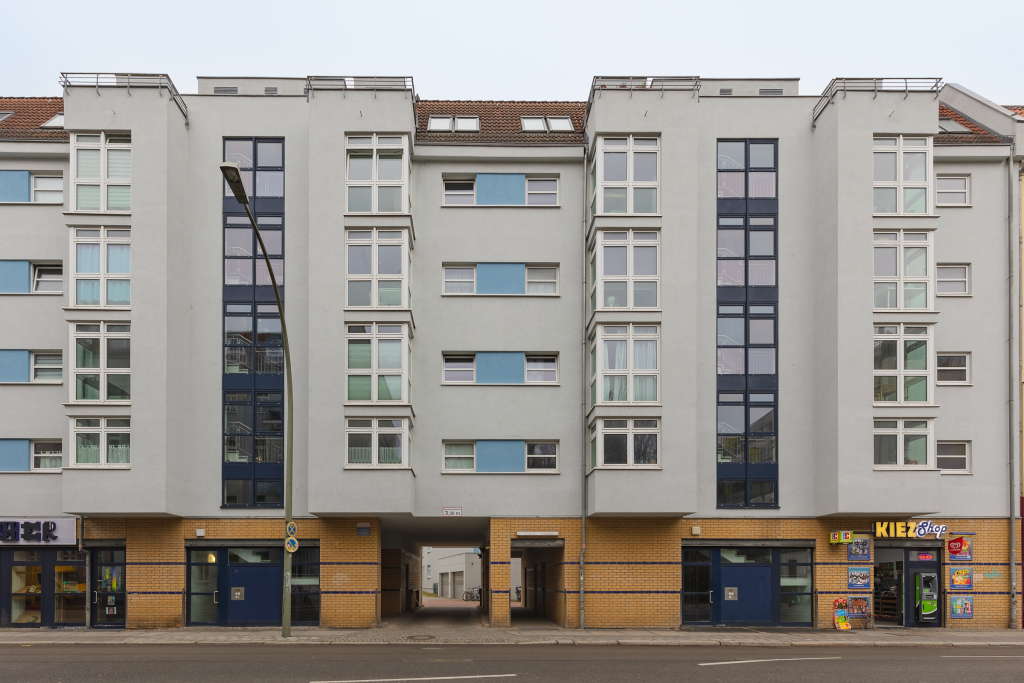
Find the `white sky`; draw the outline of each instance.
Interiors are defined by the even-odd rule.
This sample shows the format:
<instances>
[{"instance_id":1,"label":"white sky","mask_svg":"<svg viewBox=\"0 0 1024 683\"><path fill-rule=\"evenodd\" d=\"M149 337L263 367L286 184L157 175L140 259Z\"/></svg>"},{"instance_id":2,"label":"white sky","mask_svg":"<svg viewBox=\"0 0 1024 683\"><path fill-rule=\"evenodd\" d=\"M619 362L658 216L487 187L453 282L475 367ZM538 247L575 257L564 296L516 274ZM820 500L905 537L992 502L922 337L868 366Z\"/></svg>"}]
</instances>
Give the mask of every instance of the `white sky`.
<instances>
[{"instance_id":1,"label":"white sky","mask_svg":"<svg viewBox=\"0 0 1024 683\"><path fill-rule=\"evenodd\" d=\"M0 96L58 95L60 71L168 73L181 92L196 92L195 76L412 75L420 97L432 99L586 99L593 75L693 75L705 77L801 77L801 94L818 94L832 77L940 77L961 84L1001 104L1024 104L1023 42L1024 0L852 0L761 0L706 0L695 2L578 0L420 1L307 2L296 0L121 2L104 0L52 1L44 3L12 3L3 9L5 60L0 70Z\"/></svg>"}]
</instances>

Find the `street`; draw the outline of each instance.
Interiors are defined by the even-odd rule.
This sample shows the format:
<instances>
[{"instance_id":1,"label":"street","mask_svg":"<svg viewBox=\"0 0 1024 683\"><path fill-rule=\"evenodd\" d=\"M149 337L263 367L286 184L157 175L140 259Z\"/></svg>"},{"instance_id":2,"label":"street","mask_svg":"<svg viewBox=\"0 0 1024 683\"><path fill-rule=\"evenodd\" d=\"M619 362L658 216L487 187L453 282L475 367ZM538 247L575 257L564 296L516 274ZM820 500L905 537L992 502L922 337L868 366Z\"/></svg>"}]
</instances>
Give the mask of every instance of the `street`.
<instances>
[{"instance_id":1,"label":"street","mask_svg":"<svg viewBox=\"0 0 1024 683\"><path fill-rule=\"evenodd\" d=\"M690 681L779 683L786 681L860 680L873 683L925 681L936 683L982 680L991 683L1024 679L1024 650L1016 647L785 647L781 648L513 645L494 646L390 645L281 645L190 645L0 646L0 679L5 683L52 683L207 682L284 683L455 680L469 683L534 682L599 683L625 681Z\"/></svg>"}]
</instances>

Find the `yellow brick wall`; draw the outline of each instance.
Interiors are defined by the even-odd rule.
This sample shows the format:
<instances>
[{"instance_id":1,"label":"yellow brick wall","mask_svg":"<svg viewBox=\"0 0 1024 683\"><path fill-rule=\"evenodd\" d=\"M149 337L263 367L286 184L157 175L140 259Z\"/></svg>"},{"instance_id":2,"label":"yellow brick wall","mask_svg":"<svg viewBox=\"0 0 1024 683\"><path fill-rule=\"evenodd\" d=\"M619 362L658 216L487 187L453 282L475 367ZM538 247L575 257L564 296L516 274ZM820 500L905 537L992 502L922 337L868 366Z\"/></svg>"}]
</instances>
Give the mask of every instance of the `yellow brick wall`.
<instances>
[{"instance_id":1,"label":"yellow brick wall","mask_svg":"<svg viewBox=\"0 0 1024 683\"><path fill-rule=\"evenodd\" d=\"M380 521L376 518L325 518L320 521L322 526L321 545L321 626L328 628L367 628L374 627L379 623L381 615L380 591L381 587L381 550ZM361 522L370 524L370 536L357 536L357 524Z\"/></svg>"},{"instance_id":2,"label":"yellow brick wall","mask_svg":"<svg viewBox=\"0 0 1024 683\"><path fill-rule=\"evenodd\" d=\"M396 615L410 611L411 601L416 596L417 605L420 586L420 558L406 551L399 549L383 549L381 553L381 615Z\"/></svg>"}]
</instances>

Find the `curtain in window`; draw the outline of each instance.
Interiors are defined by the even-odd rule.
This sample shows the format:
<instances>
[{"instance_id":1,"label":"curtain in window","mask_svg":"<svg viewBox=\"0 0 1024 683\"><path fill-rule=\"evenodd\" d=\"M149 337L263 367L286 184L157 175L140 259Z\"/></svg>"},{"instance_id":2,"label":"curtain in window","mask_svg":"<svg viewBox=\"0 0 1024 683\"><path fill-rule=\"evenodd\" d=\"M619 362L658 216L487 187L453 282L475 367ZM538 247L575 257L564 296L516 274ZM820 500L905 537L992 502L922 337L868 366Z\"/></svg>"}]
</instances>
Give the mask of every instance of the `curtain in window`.
<instances>
[{"instance_id":1,"label":"curtain in window","mask_svg":"<svg viewBox=\"0 0 1024 683\"><path fill-rule=\"evenodd\" d=\"M100 462L99 455L99 448L100 434L96 433L87 433L85 434L78 434L76 438L76 462L80 464L95 464Z\"/></svg>"},{"instance_id":2,"label":"curtain in window","mask_svg":"<svg viewBox=\"0 0 1024 683\"><path fill-rule=\"evenodd\" d=\"M372 448L371 444L372 438L371 434L368 433L364 434L348 434L348 464L370 464L372 461Z\"/></svg>"},{"instance_id":3,"label":"curtain in window","mask_svg":"<svg viewBox=\"0 0 1024 683\"><path fill-rule=\"evenodd\" d=\"M131 185L107 185L107 210L112 211L127 211L131 209Z\"/></svg>"},{"instance_id":4,"label":"curtain in window","mask_svg":"<svg viewBox=\"0 0 1024 683\"><path fill-rule=\"evenodd\" d=\"M634 401L657 401L657 376L634 376Z\"/></svg>"},{"instance_id":5,"label":"curtain in window","mask_svg":"<svg viewBox=\"0 0 1024 683\"><path fill-rule=\"evenodd\" d=\"M97 149L78 149L76 159L77 159L76 170L77 177L83 179L100 179L100 168L101 152Z\"/></svg>"},{"instance_id":6,"label":"curtain in window","mask_svg":"<svg viewBox=\"0 0 1024 683\"><path fill-rule=\"evenodd\" d=\"M371 341L368 339L350 339L348 342L348 369L367 369L371 367Z\"/></svg>"},{"instance_id":7,"label":"curtain in window","mask_svg":"<svg viewBox=\"0 0 1024 683\"><path fill-rule=\"evenodd\" d=\"M130 273L130 245L124 244L107 244L107 273L112 274L125 274Z\"/></svg>"},{"instance_id":8,"label":"curtain in window","mask_svg":"<svg viewBox=\"0 0 1024 683\"><path fill-rule=\"evenodd\" d=\"M107 433L107 464L126 464L130 463L130 434L126 433Z\"/></svg>"},{"instance_id":9,"label":"curtain in window","mask_svg":"<svg viewBox=\"0 0 1024 683\"><path fill-rule=\"evenodd\" d=\"M640 370L657 369L657 341L653 340L636 340L634 343L634 369Z\"/></svg>"},{"instance_id":10,"label":"curtain in window","mask_svg":"<svg viewBox=\"0 0 1024 683\"><path fill-rule=\"evenodd\" d=\"M130 280L107 280L107 305L114 306L125 306L130 305Z\"/></svg>"},{"instance_id":11,"label":"curtain in window","mask_svg":"<svg viewBox=\"0 0 1024 683\"><path fill-rule=\"evenodd\" d=\"M401 358L402 340L378 340L378 368L383 369L401 369L402 365Z\"/></svg>"},{"instance_id":12,"label":"curtain in window","mask_svg":"<svg viewBox=\"0 0 1024 683\"><path fill-rule=\"evenodd\" d=\"M604 340L604 369L609 370L625 370L627 367L627 355L628 349L626 340Z\"/></svg>"},{"instance_id":13,"label":"curtain in window","mask_svg":"<svg viewBox=\"0 0 1024 683\"><path fill-rule=\"evenodd\" d=\"M619 375L604 376L604 401L627 401L627 377Z\"/></svg>"},{"instance_id":14,"label":"curtain in window","mask_svg":"<svg viewBox=\"0 0 1024 683\"><path fill-rule=\"evenodd\" d=\"M400 306L402 302L402 296L401 281L378 281L378 306Z\"/></svg>"},{"instance_id":15,"label":"curtain in window","mask_svg":"<svg viewBox=\"0 0 1024 683\"><path fill-rule=\"evenodd\" d=\"M444 465L446 469L473 469L474 465L474 444L468 443L449 443L445 445L445 461Z\"/></svg>"},{"instance_id":16,"label":"curtain in window","mask_svg":"<svg viewBox=\"0 0 1024 683\"><path fill-rule=\"evenodd\" d=\"M348 400L355 401L369 401L371 398L371 378L367 375L360 375L356 376L349 376L348 381L347 394Z\"/></svg>"},{"instance_id":17,"label":"curtain in window","mask_svg":"<svg viewBox=\"0 0 1024 683\"><path fill-rule=\"evenodd\" d=\"M99 280L77 280L76 285L76 301L77 305L100 305L100 284Z\"/></svg>"},{"instance_id":18,"label":"curtain in window","mask_svg":"<svg viewBox=\"0 0 1024 683\"><path fill-rule=\"evenodd\" d=\"M401 464L402 460L402 434L378 434L378 464Z\"/></svg>"},{"instance_id":19,"label":"curtain in window","mask_svg":"<svg viewBox=\"0 0 1024 683\"><path fill-rule=\"evenodd\" d=\"M76 247L76 273L100 273L100 249L99 244L78 244Z\"/></svg>"}]
</instances>

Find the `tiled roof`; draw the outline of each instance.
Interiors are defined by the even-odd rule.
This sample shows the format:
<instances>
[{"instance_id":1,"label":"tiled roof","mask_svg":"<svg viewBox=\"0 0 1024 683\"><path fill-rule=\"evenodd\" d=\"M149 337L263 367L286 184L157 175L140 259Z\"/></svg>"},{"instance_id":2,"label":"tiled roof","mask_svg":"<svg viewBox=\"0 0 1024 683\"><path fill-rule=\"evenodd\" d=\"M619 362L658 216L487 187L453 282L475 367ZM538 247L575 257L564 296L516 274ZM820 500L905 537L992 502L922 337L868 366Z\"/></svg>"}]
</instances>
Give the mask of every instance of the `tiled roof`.
<instances>
[{"instance_id":1,"label":"tiled roof","mask_svg":"<svg viewBox=\"0 0 1024 683\"><path fill-rule=\"evenodd\" d=\"M63 99L59 97L0 97L0 112L14 112L13 115L0 120L0 139L68 139L68 135L63 129L43 129L39 127L64 110Z\"/></svg>"},{"instance_id":2,"label":"tiled roof","mask_svg":"<svg viewBox=\"0 0 1024 683\"><path fill-rule=\"evenodd\" d=\"M586 102L482 101L421 100L416 103L417 121L416 143L458 143L579 145L583 143L583 125ZM480 131L475 133L455 132L427 132L428 119L431 115L450 116L478 116L480 120ZM574 132L552 133L524 133L521 128L521 116L546 116L571 117Z\"/></svg>"},{"instance_id":3,"label":"tiled roof","mask_svg":"<svg viewBox=\"0 0 1024 683\"><path fill-rule=\"evenodd\" d=\"M949 118L970 130L970 133L938 133L933 142L938 145L977 144L1003 144L1005 140L969 120L958 112L944 105L939 104L939 118Z\"/></svg>"},{"instance_id":4,"label":"tiled roof","mask_svg":"<svg viewBox=\"0 0 1024 683\"><path fill-rule=\"evenodd\" d=\"M1004 105L1004 108L1008 109L1018 115L1024 116L1024 105Z\"/></svg>"}]
</instances>

